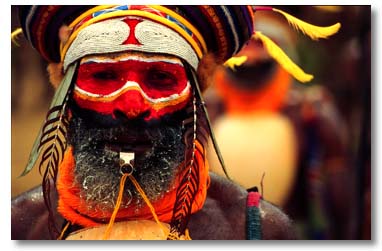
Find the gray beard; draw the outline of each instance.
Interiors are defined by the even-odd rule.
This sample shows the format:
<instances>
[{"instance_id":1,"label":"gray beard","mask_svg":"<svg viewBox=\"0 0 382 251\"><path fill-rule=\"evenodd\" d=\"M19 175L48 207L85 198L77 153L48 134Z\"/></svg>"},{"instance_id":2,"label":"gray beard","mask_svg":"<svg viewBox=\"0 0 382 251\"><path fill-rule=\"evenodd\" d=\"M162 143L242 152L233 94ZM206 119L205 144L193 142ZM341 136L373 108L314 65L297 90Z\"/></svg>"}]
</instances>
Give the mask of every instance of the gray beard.
<instances>
[{"instance_id":1,"label":"gray beard","mask_svg":"<svg viewBox=\"0 0 382 251\"><path fill-rule=\"evenodd\" d=\"M122 135L134 134L134 137L145 137L151 142L148 148L135 154L133 175L144 191L151 202L161 199L165 194L174 188L174 178L176 177L178 168L184 159L184 145L182 139L182 129L181 125L173 125L157 123L156 126L145 127L139 126L121 126L110 128L97 128L87 125L82 118L73 116L69 127L68 138L68 142L73 146L76 165L74 173L74 182L73 186L80 189L78 196L87 202L89 211L98 210L102 212L109 212L113 210L118 196L121 176L119 152L105 147L105 142L115 140ZM120 208L134 207L137 213L141 207L145 205L141 196L130 180L127 178L124 188L123 200Z\"/></svg>"}]
</instances>

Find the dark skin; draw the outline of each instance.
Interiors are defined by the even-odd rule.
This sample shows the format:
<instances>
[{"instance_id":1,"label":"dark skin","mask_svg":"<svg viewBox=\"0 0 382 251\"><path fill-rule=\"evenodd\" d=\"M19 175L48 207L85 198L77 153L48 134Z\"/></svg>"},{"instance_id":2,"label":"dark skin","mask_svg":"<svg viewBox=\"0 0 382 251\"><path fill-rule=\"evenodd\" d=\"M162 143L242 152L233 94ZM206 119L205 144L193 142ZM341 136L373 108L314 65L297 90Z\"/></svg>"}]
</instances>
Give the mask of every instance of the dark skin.
<instances>
[{"instance_id":1,"label":"dark skin","mask_svg":"<svg viewBox=\"0 0 382 251\"><path fill-rule=\"evenodd\" d=\"M243 188L225 178L210 173L211 181L207 194L207 198L202 210L192 215L188 226L191 238L194 240L237 240L245 239L246 224L245 219L247 191ZM48 212L44 203L41 187L37 187L12 200L12 232L11 237L13 240L38 239L51 239L47 227ZM262 200L260 204L261 213L262 239L269 240L274 240L295 239L295 233L290 219L281 210L267 202ZM63 218L57 213L55 216L58 226L64 222ZM56 195L54 195L54 201L56 201Z\"/></svg>"}]
</instances>

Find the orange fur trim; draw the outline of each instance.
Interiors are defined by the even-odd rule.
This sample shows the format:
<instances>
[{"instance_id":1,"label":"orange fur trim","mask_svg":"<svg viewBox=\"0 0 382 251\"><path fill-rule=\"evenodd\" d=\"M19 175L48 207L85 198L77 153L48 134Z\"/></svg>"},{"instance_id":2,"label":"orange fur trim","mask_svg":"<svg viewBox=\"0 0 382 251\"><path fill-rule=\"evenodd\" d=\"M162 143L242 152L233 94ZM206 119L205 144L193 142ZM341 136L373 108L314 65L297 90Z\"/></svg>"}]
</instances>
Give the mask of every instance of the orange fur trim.
<instances>
[{"instance_id":1,"label":"orange fur trim","mask_svg":"<svg viewBox=\"0 0 382 251\"><path fill-rule=\"evenodd\" d=\"M59 168L59 175L57 181L57 187L59 198L58 210L60 214L70 222L86 227L90 227L100 225L95 221L107 221L113 212L106 212L101 210L101 208L94 207L90 210L86 202L78 196L79 189L74 186L74 174L75 161L73 157L73 148L69 146L65 154L64 159ZM194 213L203 207L206 196L209 183L208 165L205 156L206 152L202 145L198 142L196 142L195 160L200 171L199 182L199 189L192 206L192 213ZM183 174L179 174L175 182L174 189L166 194L163 199L152 203L160 221L165 222L170 222L175 201L177 187ZM120 209L116 217L117 221L126 220L134 220L143 219L150 220L154 218L148 206L144 206L137 215L135 208Z\"/></svg>"}]
</instances>

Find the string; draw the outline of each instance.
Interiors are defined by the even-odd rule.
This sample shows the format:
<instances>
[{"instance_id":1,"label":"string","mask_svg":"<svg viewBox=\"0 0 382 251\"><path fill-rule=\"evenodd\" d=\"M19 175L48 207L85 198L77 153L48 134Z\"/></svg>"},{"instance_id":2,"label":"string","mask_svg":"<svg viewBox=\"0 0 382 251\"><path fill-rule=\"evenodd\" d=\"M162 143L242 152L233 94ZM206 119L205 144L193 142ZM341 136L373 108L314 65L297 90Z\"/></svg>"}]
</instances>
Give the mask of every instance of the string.
<instances>
[{"instance_id":1,"label":"string","mask_svg":"<svg viewBox=\"0 0 382 251\"><path fill-rule=\"evenodd\" d=\"M107 240L109 236L113 225L118 211L121 203L124 189L125 182L127 177L128 177L128 174L126 173L121 177L120 184L119 192L117 200L116 205L113 212L106 230L105 231L103 238L103 240Z\"/></svg>"},{"instance_id":2,"label":"string","mask_svg":"<svg viewBox=\"0 0 382 251\"><path fill-rule=\"evenodd\" d=\"M63 229L60 235L57 239L58 240L62 240L63 237L66 231L70 225L70 222L67 222L67 223Z\"/></svg>"},{"instance_id":3,"label":"string","mask_svg":"<svg viewBox=\"0 0 382 251\"><path fill-rule=\"evenodd\" d=\"M164 226L162 224L159 220L154 208L149 200L147 196L139 184L136 180L132 175L128 175L129 178L132 182L146 203L150 210L156 222L165 234L168 234L169 230Z\"/></svg>"},{"instance_id":4,"label":"string","mask_svg":"<svg viewBox=\"0 0 382 251\"><path fill-rule=\"evenodd\" d=\"M153 216L155 221L162 230L164 234L168 236L168 239L177 240L181 239L177 233L170 233L169 229L168 229L160 222L155 210L147 196L137 181L132 175L128 173L124 173L121 178L120 183L120 187L116 205L113 212L106 230L105 231L103 238L103 240L107 240L109 237L112 228L115 221L116 216L120 207L122 200L125 183L127 177L129 178L146 203L150 210ZM191 240L188 229L186 229L185 234L185 239L187 240Z\"/></svg>"}]
</instances>

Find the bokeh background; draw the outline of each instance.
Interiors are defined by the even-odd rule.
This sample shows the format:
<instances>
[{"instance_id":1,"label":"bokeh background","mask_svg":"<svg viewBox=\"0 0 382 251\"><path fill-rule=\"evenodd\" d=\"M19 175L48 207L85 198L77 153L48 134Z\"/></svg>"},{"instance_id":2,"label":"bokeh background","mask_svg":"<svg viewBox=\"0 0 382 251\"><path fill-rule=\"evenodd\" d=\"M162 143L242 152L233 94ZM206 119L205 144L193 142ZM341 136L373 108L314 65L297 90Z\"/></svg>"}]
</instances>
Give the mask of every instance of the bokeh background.
<instances>
[{"instance_id":1,"label":"bokeh background","mask_svg":"<svg viewBox=\"0 0 382 251\"><path fill-rule=\"evenodd\" d=\"M350 206L354 209L351 215L351 229L336 234L333 238L364 239L371 239L371 176L372 172L371 163L371 146L372 140L370 127L371 123L371 46L371 21L373 14L370 6L334 6L323 8L319 8L312 6L275 6L311 24L325 25L341 22L342 26L340 32L328 40L322 40L318 43L312 41L301 35L297 37L297 50L300 60L299 65L307 72L315 74L315 79L311 85L322 86L331 94L334 105L343 119L346 126L347 150L347 160L349 175L353 189ZM20 177L29 157L29 153L39 130L43 122L54 91L49 83L46 69L47 65L30 46L22 36L17 39L18 45L12 43L12 71L11 75L12 95L11 147L12 175L12 198L40 184L41 176L38 172L38 168L34 168L27 176ZM12 5L12 30L19 27L16 8ZM219 113L213 105L210 109L212 116ZM206 101L210 102L214 98L211 94ZM316 238L311 236L305 238Z\"/></svg>"}]
</instances>

